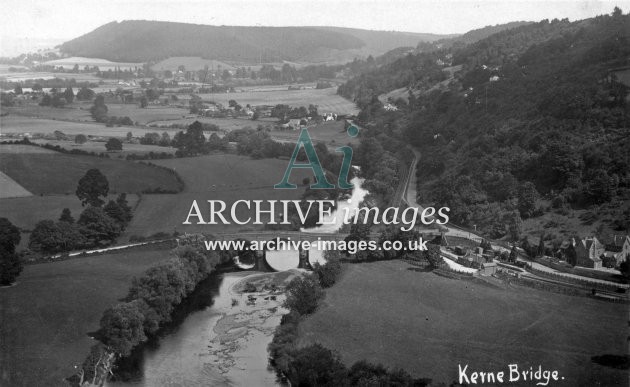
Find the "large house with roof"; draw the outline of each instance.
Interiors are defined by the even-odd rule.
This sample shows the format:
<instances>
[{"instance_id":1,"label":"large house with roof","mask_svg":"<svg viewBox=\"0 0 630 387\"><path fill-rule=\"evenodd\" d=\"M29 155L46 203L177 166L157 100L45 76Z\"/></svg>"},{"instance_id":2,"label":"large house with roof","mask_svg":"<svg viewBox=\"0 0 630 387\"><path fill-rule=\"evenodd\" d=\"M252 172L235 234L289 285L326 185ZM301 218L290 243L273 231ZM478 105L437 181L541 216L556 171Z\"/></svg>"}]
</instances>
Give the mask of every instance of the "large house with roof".
<instances>
[{"instance_id":1,"label":"large house with roof","mask_svg":"<svg viewBox=\"0 0 630 387\"><path fill-rule=\"evenodd\" d=\"M614 235L610 240L605 243L605 250L604 254L606 258L614 260L617 267L623 262L630 258L630 236Z\"/></svg>"}]
</instances>

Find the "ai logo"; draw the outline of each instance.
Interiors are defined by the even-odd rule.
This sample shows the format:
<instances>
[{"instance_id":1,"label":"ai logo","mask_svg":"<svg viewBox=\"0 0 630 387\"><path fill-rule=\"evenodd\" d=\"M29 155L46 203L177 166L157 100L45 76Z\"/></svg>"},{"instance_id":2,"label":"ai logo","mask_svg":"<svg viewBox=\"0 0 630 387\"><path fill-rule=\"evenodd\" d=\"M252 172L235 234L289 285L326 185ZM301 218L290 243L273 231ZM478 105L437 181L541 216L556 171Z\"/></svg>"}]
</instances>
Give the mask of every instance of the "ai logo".
<instances>
[{"instance_id":1,"label":"ai logo","mask_svg":"<svg viewBox=\"0 0 630 387\"><path fill-rule=\"evenodd\" d=\"M309 185L311 189L330 189L335 188L335 185L329 183L326 178L325 174L318 158L307 128L302 128L297 143L286 170L282 181L274 186L275 189L296 189L297 185L288 182L291 172L294 168L306 168L312 170L318 183ZM337 185L339 189L352 189L354 186L347 181L349 171L353 152L352 148L348 146L343 146L334 150L343 154L343 161L339 172ZM309 163L297 163L297 157L301 146L304 147ZM357 127L352 125L347 128L347 135L351 137L356 137L359 131Z\"/></svg>"}]
</instances>

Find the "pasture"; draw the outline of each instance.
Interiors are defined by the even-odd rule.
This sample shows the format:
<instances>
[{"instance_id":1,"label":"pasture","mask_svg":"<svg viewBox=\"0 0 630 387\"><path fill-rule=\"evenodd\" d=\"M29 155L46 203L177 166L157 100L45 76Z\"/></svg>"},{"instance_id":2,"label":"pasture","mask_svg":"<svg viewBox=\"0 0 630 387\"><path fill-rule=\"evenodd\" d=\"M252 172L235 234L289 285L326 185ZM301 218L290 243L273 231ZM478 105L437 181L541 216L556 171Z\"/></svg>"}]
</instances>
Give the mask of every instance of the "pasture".
<instances>
[{"instance_id":1,"label":"pasture","mask_svg":"<svg viewBox=\"0 0 630 387\"><path fill-rule=\"evenodd\" d=\"M236 201L242 199L247 200L300 199L304 189L301 183L304 177L311 177L311 170L299 169L293 171L290 181L298 185L298 190L274 190L273 185L281 181L288 162L287 160L271 159L254 160L248 157L226 154L207 156L166 160L157 160L153 163L173 169L181 176L185 183L184 191L176 195L144 195L123 237L128 237L132 235L146 236L160 231L170 233L176 230L180 232L200 232L207 233L261 228L263 226L250 224L244 225L233 224L227 225L183 225L191 207L193 200L197 200L203 215L207 217L208 211L208 200L223 200L227 206L226 219L230 222L229 207ZM242 220L252 215L254 211L249 211L243 206L238 206L237 217ZM197 218L191 218L192 223L196 222Z\"/></svg>"},{"instance_id":2,"label":"pasture","mask_svg":"<svg viewBox=\"0 0 630 387\"><path fill-rule=\"evenodd\" d=\"M0 145L0 170L26 189L35 195L66 194L74 194L79 180L89 169L97 168L106 176L109 182L110 193L137 193L158 188L175 191L179 190L179 183L174 174L166 170L139 163L113 159L101 158L90 156L64 154L55 152L45 153L39 152L39 148L26 145ZM29 153L32 148L38 149L37 153Z\"/></svg>"},{"instance_id":3,"label":"pasture","mask_svg":"<svg viewBox=\"0 0 630 387\"><path fill-rule=\"evenodd\" d=\"M26 266L16 285L0 289L0 304L2 308L0 330L0 341L2 345L2 355L0 359L0 386L68 386L64 379L76 372L74 365L81 364L89 352L90 347L97 342L88 336L99 328L99 322L104 310L118 302L127 292L133 277L141 275L145 270L167 260L170 253L167 249L121 251L99 256L79 258L64 261Z\"/></svg>"},{"instance_id":4,"label":"pasture","mask_svg":"<svg viewBox=\"0 0 630 387\"><path fill-rule=\"evenodd\" d=\"M475 283L444 278L429 272L419 272L410 265L399 261L383 261L374 263L350 264L338 283L326 291L326 296L318 311L300 324L299 346L317 342L339 352L346 365L362 359L392 367L402 367L416 377L425 377L448 384L457 380L459 363L474 371L507 371L508 364L517 364L522 369L542 365L544 369L558 370L566 386L627 385L627 371L601 366L591 361L591 357L607 354L625 355L627 351L628 305L609 303L588 298L567 296L520 287L511 287L505 290Z\"/></svg>"},{"instance_id":5,"label":"pasture","mask_svg":"<svg viewBox=\"0 0 630 387\"><path fill-rule=\"evenodd\" d=\"M259 88L259 91L245 91L233 93L198 94L204 101L213 101L228 106L229 100L236 100L240 105L245 106L249 104L252 106L286 104L294 107L298 107L302 106L307 107L311 104L318 106L319 114L330 113L357 115L359 110L354 103L336 94L336 88L318 89L312 89L294 90L282 89L284 90L272 89L265 91Z\"/></svg>"}]
</instances>

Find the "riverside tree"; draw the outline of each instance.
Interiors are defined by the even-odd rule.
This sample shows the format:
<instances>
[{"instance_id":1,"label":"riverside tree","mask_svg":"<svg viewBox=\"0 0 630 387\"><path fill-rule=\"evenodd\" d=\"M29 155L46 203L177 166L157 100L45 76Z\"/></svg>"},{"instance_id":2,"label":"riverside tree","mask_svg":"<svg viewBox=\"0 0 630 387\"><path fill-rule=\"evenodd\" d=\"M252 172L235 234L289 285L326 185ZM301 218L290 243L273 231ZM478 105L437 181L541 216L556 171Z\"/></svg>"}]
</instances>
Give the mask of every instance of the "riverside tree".
<instances>
[{"instance_id":1,"label":"riverside tree","mask_svg":"<svg viewBox=\"0 0 630 387\"><path fill-rule=\"evenodd\" d=\"M317 278L313 275L305 275L294 279L286 286L287 297L285 301L284 306L293 311L295 311L302 315L313 313L316 309L319 301L323 296L323 290Z\"/></svg>"}]
</instances>

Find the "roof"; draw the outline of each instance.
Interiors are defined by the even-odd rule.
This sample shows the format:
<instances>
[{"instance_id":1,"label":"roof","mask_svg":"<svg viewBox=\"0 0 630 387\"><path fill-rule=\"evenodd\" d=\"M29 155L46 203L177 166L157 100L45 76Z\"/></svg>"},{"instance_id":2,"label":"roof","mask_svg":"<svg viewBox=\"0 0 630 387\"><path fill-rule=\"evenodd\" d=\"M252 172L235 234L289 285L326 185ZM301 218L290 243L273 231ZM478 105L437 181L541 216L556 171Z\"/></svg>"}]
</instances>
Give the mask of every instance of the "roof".
<instances>
[{"instance_id":1,"label":"roof","mask_svg":"<svg viewBox=\"0 0 630 387\"><path fill-rule=\"evenodd\" d=\"M623 246L626 242L630 243L630 236L616 235L615 235L604 245L606 246L606 250L618 252L622 250Z\"/></svg>"}]
</instances>

